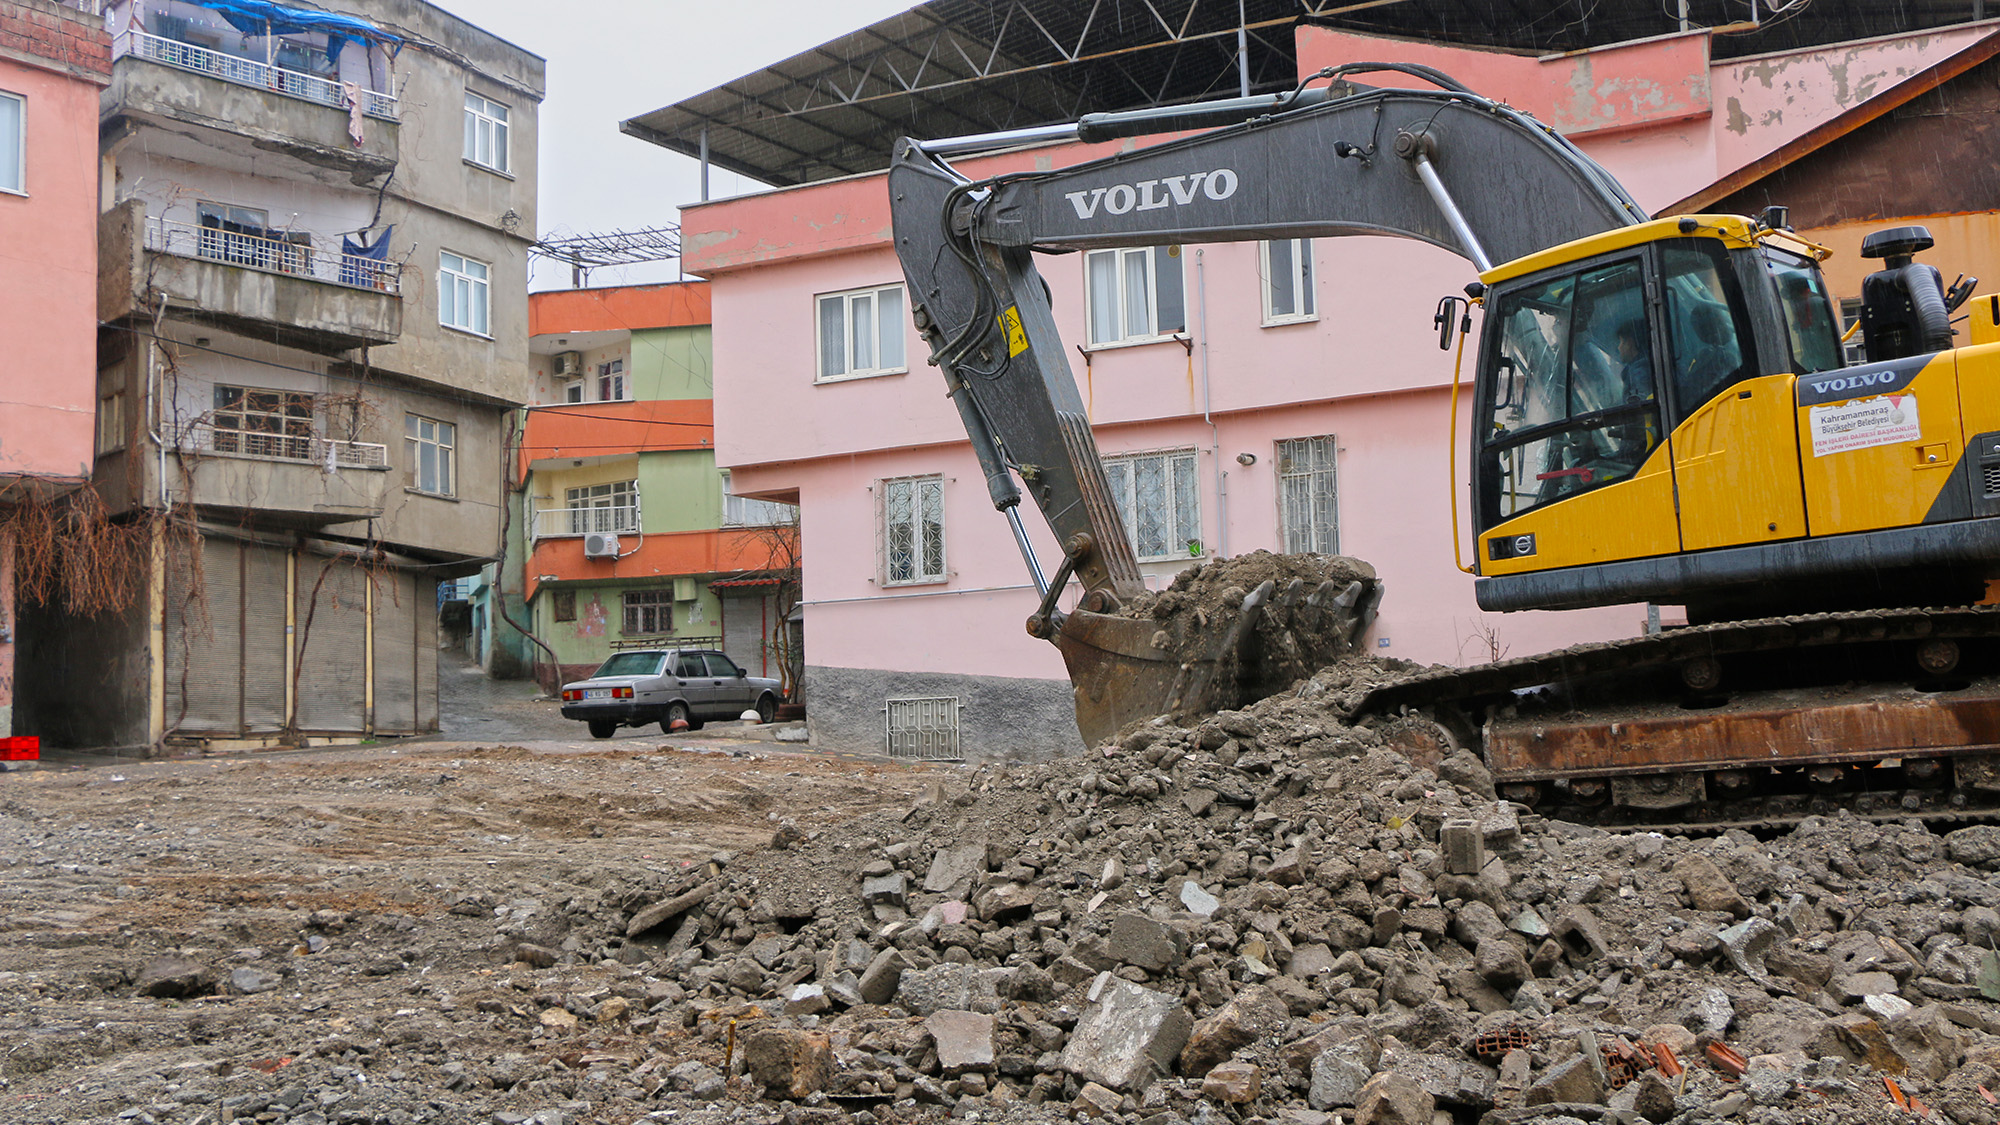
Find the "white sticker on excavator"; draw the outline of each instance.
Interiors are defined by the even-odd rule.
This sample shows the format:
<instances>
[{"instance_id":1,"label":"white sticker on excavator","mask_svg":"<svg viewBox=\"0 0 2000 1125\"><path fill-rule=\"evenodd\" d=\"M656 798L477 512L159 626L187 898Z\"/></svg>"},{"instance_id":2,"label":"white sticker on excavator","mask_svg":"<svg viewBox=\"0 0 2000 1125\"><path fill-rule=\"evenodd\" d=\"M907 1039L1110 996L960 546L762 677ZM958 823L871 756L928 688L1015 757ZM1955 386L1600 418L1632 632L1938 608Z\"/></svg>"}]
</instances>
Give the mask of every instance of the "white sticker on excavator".
<instances>
[{"instance_id":1,"label":"white sticker on excavator","mask_svg":"<svg viewBox=\"0 0 2000 1125\"><path fill-rule=\"evenodd\" d=\"M1813 452L1816 457L1885 445L1921 441L1921 429L1915 395L1903 394L1885 396L1840 404L1810 407L1809 416Z\"/></svg>"}]
</instances>

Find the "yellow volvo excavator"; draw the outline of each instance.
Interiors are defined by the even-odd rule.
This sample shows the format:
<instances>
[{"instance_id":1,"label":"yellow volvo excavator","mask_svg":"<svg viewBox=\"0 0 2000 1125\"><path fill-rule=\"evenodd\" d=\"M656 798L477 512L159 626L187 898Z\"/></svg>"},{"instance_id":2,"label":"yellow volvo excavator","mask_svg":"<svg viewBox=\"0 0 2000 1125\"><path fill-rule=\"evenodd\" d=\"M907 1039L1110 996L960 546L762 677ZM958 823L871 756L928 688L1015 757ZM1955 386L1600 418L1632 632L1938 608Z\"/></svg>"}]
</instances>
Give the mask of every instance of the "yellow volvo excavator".
<instances>
[{"instance_id":1,"label":"yellow volvo excavator","mask_svg":"<svg viewBox=\"0 0 2000 1125\"><path fill-rule=\"evenodd\" d=\"M1860 364L1850 364L1819 264L1826 253L1787 230L1783 213L1650 217L1611 176L1553 130L1426 67L1364 63L1328 69L1288 95L1087 117L1074 125L898 145L887 183L913 311L1043 599L1027 628L1064 652L1085 737L1096 740L1139 718L1244 705L1345 654L1367 628L1383 589L1374 581L1253 590L1238 613L1201 636L1171 636L1120 609L1144 592L1033 257L1037 251L1382 233L1420 239L1467 257L1478 277L1437 311L1443 346L1484 310L1469 394L1468 488L1478 604L1499 612L1648 602L1687 607L1690 627L1579 651L1410 677L1375 690L1362 706L1382 712L1427 708L1442 739L1479 740L1499 783L1515 799L1613 818L1708 817L1726 799L1774 819L1840 802L1884 815L1957 815L2000 789L2000 699L1976 680L2000 613L1977 605L2000 572L2000 296L1971 299L1967 346L1953 347L1952 315L1972 294L1914 258L1931 244L1922 227L1877 231L1861 251L1884 262L1864 285ZM1060 170L967 180L944 157L1049 139L1098 139L1220 126L1212 131ZM1034 555L1017 513L1024 492L1055 531L1064 553L1051 577ZM1395 70L1436 89L1364 88L1351 75ZM1071 612L1058 607L1072 577L1083 589ZM1828 697L1826 685L1875 682Z\"/></svg>"}]
</instances>

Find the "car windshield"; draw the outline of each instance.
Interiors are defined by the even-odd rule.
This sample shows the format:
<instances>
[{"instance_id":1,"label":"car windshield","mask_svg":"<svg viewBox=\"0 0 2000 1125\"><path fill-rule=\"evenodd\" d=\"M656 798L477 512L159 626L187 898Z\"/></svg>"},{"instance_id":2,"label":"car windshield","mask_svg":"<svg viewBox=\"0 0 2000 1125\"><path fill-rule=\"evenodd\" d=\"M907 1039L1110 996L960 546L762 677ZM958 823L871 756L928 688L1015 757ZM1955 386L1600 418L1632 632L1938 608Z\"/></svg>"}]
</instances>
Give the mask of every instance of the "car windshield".
<instances>
[{"instance_id":1,"label":"car windshield","mask_svg":"<svg viewBox=\"0 0 2000 1125\"><path fill-rule=\"evenodd\" d=\"M595 677L652 675L658 672L663 654L655 652L627 652L614 655L596 671Z\"/></svg>"}]
</instances>

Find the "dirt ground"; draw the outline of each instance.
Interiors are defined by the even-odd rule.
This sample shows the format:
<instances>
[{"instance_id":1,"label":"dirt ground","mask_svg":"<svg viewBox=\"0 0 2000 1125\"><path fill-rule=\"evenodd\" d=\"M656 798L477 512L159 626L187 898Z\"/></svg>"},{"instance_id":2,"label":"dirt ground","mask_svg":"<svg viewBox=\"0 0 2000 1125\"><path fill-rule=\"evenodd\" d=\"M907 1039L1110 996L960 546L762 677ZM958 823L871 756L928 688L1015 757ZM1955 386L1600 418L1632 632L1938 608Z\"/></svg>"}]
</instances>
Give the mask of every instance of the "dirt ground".
<instances>
[{"instance_id":1,"label":"dirt ground","mask_svg":"<svg viewBox=\"0 0 2000 1125\"><path fill-rule=\"evenodd\" d=\"M584 1061L594 1050L620 1053L617 1082L630 1090L669 1043L638 1019L605 1036L563 1013L598 1011L614 995L641 1017L652 1001L608 920L700 865L726 866L733 851L767 844L779 819L809 810L816 825L915 800L933 775L929 770L781 752L777 744L730 737L726 725L669 740L655 728L594 742L524 682L493 682L446 661L441 692L445 733L438 739L325 750L173 761L53 760L40 769L0 775L0 1122L384 1122L597 1121L612 1071ZM507 961L526 939L565 963L533 969Z\"/></svg>"}]
</instances>

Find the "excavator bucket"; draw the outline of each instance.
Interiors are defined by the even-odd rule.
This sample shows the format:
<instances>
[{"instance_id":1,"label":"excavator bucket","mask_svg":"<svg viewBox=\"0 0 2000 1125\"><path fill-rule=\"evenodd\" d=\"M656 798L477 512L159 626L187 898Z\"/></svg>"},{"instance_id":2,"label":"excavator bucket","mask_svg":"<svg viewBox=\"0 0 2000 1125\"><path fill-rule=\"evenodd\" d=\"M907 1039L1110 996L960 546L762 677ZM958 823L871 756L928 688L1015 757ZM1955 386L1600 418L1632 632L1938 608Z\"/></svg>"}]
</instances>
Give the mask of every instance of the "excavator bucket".
<instances>
[{"instance_id":1,"label":"excavator bucket","mask_svg":"<svg viewBox=\"0 0 2000 1125\"><path fill-rule=\"evenodd\" d=\"M1088 746L1107 739L1129 724L1162 715L1182 717L1243 707L1284 690L1353 651L1372 623L1382 595L1381 582L1371 574L1343 581L1327 580L1314 585L1294 576L1282 586L1269 578L1246 594L1239 588L1213 605L1186 607L1165 617L1105 615L1078 610L1065 616L1056 640L1072 680L1077 723Z\"/></svg>"}]
</instances>

